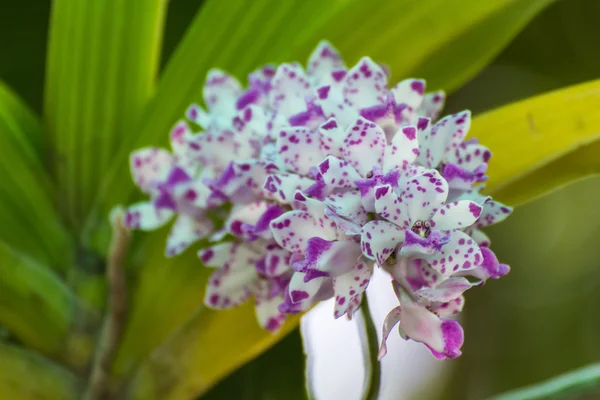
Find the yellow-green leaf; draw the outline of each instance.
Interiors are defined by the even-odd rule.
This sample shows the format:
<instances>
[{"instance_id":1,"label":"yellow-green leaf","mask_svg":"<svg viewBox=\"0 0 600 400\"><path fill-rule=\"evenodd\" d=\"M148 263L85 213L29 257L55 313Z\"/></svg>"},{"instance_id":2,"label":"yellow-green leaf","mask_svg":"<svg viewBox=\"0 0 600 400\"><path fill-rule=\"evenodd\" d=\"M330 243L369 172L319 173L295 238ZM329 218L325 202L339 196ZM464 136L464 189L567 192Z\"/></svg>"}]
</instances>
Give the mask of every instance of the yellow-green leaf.
<instances>
[{"instance_id":1,"label":"yellow-green leaf","mask_svg":"<svg viewBox=\"0 0 600 400\"><path fill-rule=\"evenodd\" d=\"M254 305L250 301L243 306L225 311L215 311L200 307L189 320L167 341L153 352L140 368L128 391L130 400L185 400L192 399L203 393L238 366L247 362L268 348L296 327L300 316L292 316L275 336L257 325L254 314Z\"/></svg>"},{"instance_id":2,"label":"yellow-green leaf","mask_svg":"<svg viewBox=\"0 0 600 400\"><path fill-rule=\"evenodd\" d=\"M55 188L47 173L43 155L44 133L40 122L14 93L0 82L0 148L2 152L0 159L0 241L4 241L20 251L25 252L56 270L65 271L69 265L73 254L71 239L54 208Z\"/></svg>"},{"instance_id":3,"label":"yellow-green leaf","mask_svg":"<svg viewBox=\"0 0 600 400\"><path fill-rule=\"evenodd\" d=\"M99 321L97 316L90 312L88 308L81 304L68 287L48 268L31 259L12 250L0 241L0 325L4 326L23 343L33 349L76 368L83 368L90 357L94 341L94 333Z\"/></svg>"},{"instance_id":4,"label":"yellow-green leaf","mask_svg":"<svg viewBox=\"0 0 600 400\"><path fill-rule=\"evenodd\" d=\"M53 3L47 67L45 102L45 117L49 132L52 155L52 165L61 193L61 210L73 227L81 228L98 194L98 186L108 168L114 161L114 153L125 136L136 136L140 133L134 130L143 109L152 95L159 62L163 26L166 10L166 0L109 0L99 1L57 0Z\"/></svg>"},{"instance_id":5,"label":"yellow-green leaf","mask_svg":"<svg viewBox=\"0 0 600 400\"><path fill-rule=\"evenodd\" d=\"M519 203L548 191L555 187L598 170L600 163L597 158L598 143L591 144L600 138L600 79L548 93L506 106L478 116L473 122L470 135L476 137L492 150L493 155L490 161L488 189L504 201L511 203Z\"/></svg>"},{"instance_id":6,"label":"yellow-green leaf","mask_svg":"<svg viewBox=\"0 0 600 400\"><path fill-rule=\"evenodd\" d=\"M75 375L50 361L25 349L0 342L0 398L9 400L77 400L80 384Z\"/></svg>"}]
</instances>

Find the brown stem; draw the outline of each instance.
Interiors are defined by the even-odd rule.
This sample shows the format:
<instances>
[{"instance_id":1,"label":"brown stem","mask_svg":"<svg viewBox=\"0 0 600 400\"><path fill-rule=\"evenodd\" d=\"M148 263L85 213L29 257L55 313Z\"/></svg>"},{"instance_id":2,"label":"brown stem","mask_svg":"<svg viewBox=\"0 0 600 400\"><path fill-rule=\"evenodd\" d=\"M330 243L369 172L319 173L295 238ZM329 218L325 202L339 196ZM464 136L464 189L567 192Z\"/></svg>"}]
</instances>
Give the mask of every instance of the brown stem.
<instances>
[{"instance_id":1,"label":"brown stem","mask_svg":"<svg viewBox=\"0 0 600 400\"><path fill-rule=\"evenodd\" d=\"M112 236L108 254L106 271L108 284L108 308L91 371L88 383L83 399L88 400L103 400L109 398L109 384L110 368L123 332L126 319L127 308L126 283L123 266L130 240L130 232L122 225L123 210L119 208L111 211Z\"/></svg>"}]
</instances>

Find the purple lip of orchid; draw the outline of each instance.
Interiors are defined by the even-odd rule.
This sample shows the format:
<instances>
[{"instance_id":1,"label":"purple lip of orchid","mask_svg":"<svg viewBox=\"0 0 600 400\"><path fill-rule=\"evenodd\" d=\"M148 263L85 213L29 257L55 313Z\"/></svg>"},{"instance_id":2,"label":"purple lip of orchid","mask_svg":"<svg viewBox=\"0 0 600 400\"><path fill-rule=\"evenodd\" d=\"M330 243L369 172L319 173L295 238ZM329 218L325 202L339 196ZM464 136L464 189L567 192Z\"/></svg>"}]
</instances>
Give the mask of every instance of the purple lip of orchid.
<instances>
[{"instance_id":1,"label":"purple lip of orchid","mask_svg":"<svg viewBox=\"0 0 600 400\"><path fill-rule=\"evenodd\" d=\"M186 118L204 129L196 134L185 121L179 121L170 133L172 151L155 148L142 149L131 155L131 169L134 181L151 199L130 206L124 220L132 228L154 230L176 217L167 242L166 255L177 255L204 237L214 243L198 253L202 264L217 268L208 281L205 304L216 309L235 307L253 297L259 325L272 332L279 330L287 315L304 311L321 300L334 299L334 317L351 317L358 310L375 268L380 265L390 276L400 305L385 318L380 356L386 354L385 340L396 323L402 336L423 343L437 359L459 357L464 335L460 324L450 319L462 310L465 290L509 273L509 266L499 263L482 228L504 220L513 210L481 194L491 152L475 139L466 139L471 119L469 110L438 119L445 97L443 92L425 93L425 81L409 78L389 87L389 72L366 56L348 70L337 50L323 41L310 56L306 70L296 63L262 67L250 75L248 89L224 71L210 70L203 92L206 109L194 104L187 109ZM224 214L224 226L217 232L206 212ZM464 277L477 279L474 284Z\"/></svg>"}]
</instances>

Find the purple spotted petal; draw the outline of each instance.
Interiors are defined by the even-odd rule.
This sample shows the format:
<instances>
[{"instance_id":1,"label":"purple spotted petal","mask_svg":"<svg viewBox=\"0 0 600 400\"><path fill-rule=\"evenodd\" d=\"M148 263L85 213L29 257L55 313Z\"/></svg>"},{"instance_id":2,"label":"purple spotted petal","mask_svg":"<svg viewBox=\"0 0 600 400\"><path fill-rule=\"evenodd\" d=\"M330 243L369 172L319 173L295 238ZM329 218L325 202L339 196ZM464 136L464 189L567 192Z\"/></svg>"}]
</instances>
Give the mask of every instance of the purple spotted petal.
<instances>
[{"instance_id":1,"label":"purple spotted petal","mask_svg":"<svg viewBox=\"0 0 600 400\"><path fill-rule=\"evenodd\" d=\"M318 135L307 128L303 127L291 127L282 130L277 141L277 151L287 170L302 175L308 175L310 169L325 157L325 153L321 152L321 144Z\"/></svg>"},{"instance_id":2,"label":"purple spotted petal","mask_svg":"<svg viewBox=\"0 0 600 400\"><path fill-rule=\"evenodd\" d=\"M470 231L470 235L475 242L481 247L489 247L491 243L491 239L482 231L478 229L471 229Z\"/></svg>"},{"instance_id":3,"label":"purple spotted petal","mask_svg":"<svg viewBox=\"0 0 600 400\"><path fill-rule=\"evenodd\" d=\"M358 64L348 71L345 78L343 91L346 104L357 109L361 109L383 103L386 99L388 82L386 74L381 67L368 57L363 57Z\"/></svg>"},{"instance_id":4,"label":"purple spotted petal","mask_svg":"<svg viewBox=\"0 0 600 400\"><path fill-rule=\"evenodd\" d=\"M209 113L197 104L193 104L188 107L185 114L188 119L202 127L204 129L210 129L214 123L214 117L209 114Z\"/></svg>"},{"instance_id":5,"label":"purple spotted petal","mask_svg":"<svg viewBox=\"0 0 600 400\"><path fill-rule=\"evenodd\" d=\"M404 240L404 231L394 224L386 221L380 221L376 220L368 223L363 227L361 234L361 248L364 256L369 259L377 261L379 265L383 264L394 251L399 243Z\"/></svg>"},{"instance_id":6,"label":"purple spotted petal","mask_svg":"<svg viewBox=\"0 0 600 400\"><path fill-rule=\"evenodd\" d=\"M438 132L445 136L449 135L450 140L444 153L449 153L453 150L462 146L465 138L471 126L471 113L468 109L449 116L443 119L449 122L441 125Z\"/></svg>"},{"instance_id":7,"label":"purple spotted petal","mask_svg":"<svg viewBox=\"0 0 600 400\"><path fill-rule=\"evenodd\" d=\"M318 171L323 180L324 183L330 190L336 188L346 189L355 187L355 181L362 178L357 171L351 166L349 161L341 160L333 156L329 156L318 165Z\"/></svg>"},{"instance_id":8,"label":"purple spotted petal","mask_svg":"<svg viewBox=\"0 0 600 400\"><path fill-rule=\"evenodd\" d=\"M331 278L320 277L306 281L304 273L299 272L295 272L292 277L289 286L289 295L292 302L293 303L312 302L314 298L320 290L323 284Z\"/></svg>"},{"instance_id":9,"label":"purple spotted petal","mask_svg":"<svg viewBox=\"0 0 600 400\"><path fill-rule=\"evenodd\" d=\"M333 279L333 284L335 295L335 300L334 317L337 318L347 314L349 319L351 319L353 311L356 310L356 300L360 305L360 300L370 281L373 271L373 266L371 262L361 258L358 261L354 260L353 268L348 272Z\"/></svg>"},{"instance_id":10,"label":"purple spotted petal","mask_svg":"<svg viewBox=\"0 0 600 400\"><path fill-rule=\"evenodd\" d=\"M373 167L382 165L387 143L384 132L374 123L361 117L356 120L354 124L348 127L344 144L345 148L343 154L345 160L350 162L350 165L363 177L373 171Z\"/></svg>"},{"instance_id":11,"label":"purple spotted petal","mask_svg":"<svg viewBox=\"0 0 600 400\"><path fill-rule=\"evenodd\" d=\"M327 154L340 158L342 157L344 148L344 140L346 136L345 132L338 123L335 118L331 118L319 127L320 138L321 142L321 149Z\"/></svg>"},{"instance_id":12,"label":"purple spotted petal","mask_svg":"<svg viewBox=\"0 0 600 400\"><path fill-rule=\"evenodd\" d=\"M448 195L448 187L446 182L436 170L430 170L409 180L400 195L403 200L401 204L402 209L407 215L412 224L417 221L426 221L430 219L434 213L442 207L445 202Z\"/></svg>"},{"instance_id":13,"label":"purple spotted petal","mask_svg":"<svg viewBox=\"0 0 600 400\"><path fill-rule=\"evenodd\" d=\"M130 157L130 166L131 172L134 182L141 190L147 194L157 194L157 184L166 180L170 173L175 162L174 158L168 151L158 148L143 148L132 153Z\"/></svg>"},{"instance_id":14,"label":"purple spotted petal","mask_svg":"<svg viewBox=\"0 0 600 400\"><path fill-rule=\"evenodd\" d=\"M305 98L310 96L312 93L308 79L302 68L296 64L281 64L277 69L276 73L272 81L272 89L269 94L269 104L275 110L288 118L305 110L306 107Z\"/></svg>"},{"instance_id":15,"label":"purple spotted petal","mask_svg":"<svg viewBox=\"0 0 600 400\"><path fill-rule=\"evenodd\" d=\"M362 205L361 196L357 190L328 195L322 202L326 205L335 213L351 222L361 226L368 222L368 217L367 212Z\"/></svg>"},{"instance_id":16,"label":"purple spotted petal","mask_svg":"<svg viewBox=\"0 0 600 400\"><path fill-rule=\"evenodd\" d=\"M419 153L419 149L417 137L417 128L413 126L407 126L400 129L394 136L390 144L386 149L383 165L383 171L386 172L396 168L402 169L406 170L409 164L413 163Z\"/></svg>"},{"instance_id":17,"label":"purple spotted petal","mask_svg":"<svg viewBox=\"0 0 600 400\"><path fill-rule=\"evenodd\" d=\"M165 254L167 257L171 257L180 254L192 244L210 234L213 228L212 220L205 216L197 216L194 218L181 213L176 220L167 239L167 244Z\"/></svg>"},{"instance_id":18,"label":"purple spotted petal","mask_svg":"<svg viewBox=\"0 0 600 400\"><path fill-rule=\"evenodd\" d=\"M255 223L244 223L240 226L242 231L249 241L255 240L260 237L265 238L271 238L270 226L270 222L282 215L286 211L278 205L269 205L262 213L257 216L258 218Z\"/></svg>"},{"instance_id":19,"label":"purple spotted petal","mask_svg":"<svg viewBox=\"0 0 600 400\"><path fill-rule=\"evenodd\" d=\"M228 308L236 306L246 301L251 295L256 286L258 277L257 271L253 266L255 262L259 259L260 255L245 245L230 243L223 243L204 250L199 253L201 259L205 265L219 267L211 276L208 283L204 301L206 305L212 308Z\"/></svg>"},{"instance_id":20,"label":"purple spotted petal","mask_svg":"<svg viewBox=\"0 0 600 400\"><path fill-rule=\"evenodd\" d=\"M225 222L224 227L228 233L241 238L246 238L246 230L243 228L247 225L253 226L257 224L262 215L269 209L270 205L264 201L257 201L246 204L235 204L230 212L229 216Z\"/></svg>"},{"instance_id":21,"label":"purple spotted petal","mask_svg":"<svg viewBox=\"0 0 600 400\"><path fill-rule=\"evenodd\" d=\"M426 255L431 255L439 251L442 247L450 239L446 236L442 236L442 233L438 230L431 231L428 237L424 238L410 230L405 230L405 240L399 254L404 257L423 257Z\"/></svg>"},{"instance_id":22,"label":"purple spotted petal","mask_svg":"<svg viewBox=\"0 0 600 400\"><path fill-rule=\"evenodd\" d=\"M227 116L233 116L236 111L236 103L237 99L242 93L241 85L236 78L218 69L212 69L208 72L203 91L203 95L205 103L210 111L216 115Z\"/></svg>"},{"instance_id":23,"label":"purple spotted petal","mask_svg":"<svg viewBox=\"0 0 600 400\"><path fill-rule=\"evenodd\" d=\"M281 291L277 291L273 295L273 283L274 282L262 279L258 281L258 283L255 292L255 306L257 319L261 327L266 330L273 333L277 332L285 321L286 315L279 310L279 306L284 302L285 292Z\"/></svg>"},{"instance_id":24,"label":"purple spotted petal","mask_svg":"<svg viewBox=\"0 0 600 400\"><path fill-rule=\"evenodd\" d=\"M311 55L310 55L307 66L307 72L314 82L317 83L327 78L333 71L345 69L345 66L343 61L337 50L327 41L321 41Z\"/></svg>"},{"instance_id":25,"label":"purple spotted petal","mask_svg":"<svg viewBox=\"0 0 600 400\"><path fill-rule=\"evenodd\" d=\"M274 243L269 243L265 246L266 250L266 254L264 260L264 269L261 273L266 276L271 277L279 277L292 271L292 268L290 264L291 253Z\"/></svg>"},{"instance_id":26,"label":"purple spotted petal","mask_svg":"<svg viewBox=\"0 0 600 400\"><path fill-rule=\"evenodd\" d=\"M402 172L398 169L395 169L384 175L379 167L374 167L373 175L369 178L354 181L355 185L359 189L363 206L368 212L375 212L375 202L378 194L377 190L379 190L379 195L381 195L383 189L378 189L379 187L388 185L396 189Z\"/></svg>"},{"instance_id":27,"label":"purple spotted petal","mask_svg":"<svg viewBox=\"0 0 600 400\"><path fill-rule=\"evenodd\" d=\"M414 292L418 297L426 299L432 302L439 302L444 303L456 299L473 286L465 277L454 277L446 280L434 288L423 288Z\"/></svg>"},{"instance_id":28,"label":"purple spotted petal","mask_svg":"<svg viewBox=\"0 0 600 400\"><path fill-rule=\"evenodd\" d=\"M268 176L264 185L264 189L269 193L277 200L283 203L291 204L295 200L294 197L298 190L303 191L315 184L313 180L294 174L274 174Z\"/></svg>"},{"instance_id":29,"label":"purple spotted petal","mask_svg":"<svg viewBox=\"0 0 600 400\"><path fill-rule=\"evenodd\" d=\"M425 81L418 79L406 79L395 85L391 90L398 104L405 104L413 110L417 109L422 105L425 88Z\"/></svg>"},{"instance_id":30,"label":"purple spotted petal","mask_svg":"<svg viewBox=\"0 0 600 400\"><path fill-rule=\"evenodd\" d=\"M459 229L464 229L474 224L480 216L483 208L473 201L461 200L442 206L431 218L431 224L433 228L445 231Z\"/></svg>"},{"instance_id":31,"label":"purple spotted petal","mask_svg":"<svg viewBox=\"0 0 600 400\"><path fill-rule=\"evenodd\" d=\"M313 237L320 237L326 240L332 240L336 239L336 229L328 225L323 226L307 212L298 210L288 212L271 222L271 229L273 236L277 243L285 249L291 252L302 253L305 249L306 244L309 239Z\"/></svg>"},{"instance_id":32,"label":"purple spotted petal","mask_svg":"<svg viewBox=\"0 0 600 400\"><path fill-rule=\"evenodd\" d=\"M194 174L197 164L193 159L194 152L190 145L190 140L193 136L190 128L185 121L181 120L175 124L170 133L170 141L172 149L178 164L184 168L189 174Z\"/></svg>"},{"instance_id":33,"label":"purple spotted petal","mask_svg":"<svg viewBox=\"0 0 600 400\"><path fill-rule=\"evenodd\" d=\"M456 164L445 164L443 171L443 178L447 181L453 196L459 195L472 189L475 183L480 182L480 169L476 172L468 170ZM487 169L486 164L481 164L482 168ZM485 175L485 170L483 172Z\"/></svg>"},{"instance_id":34,"label":"purple spotted petal","mask_svg":"<svg viewBox=\"0 0 600 400\"><path fill-rule=\"evenodd\" d=\"M342 275L348 272L355 266L356 260L360 258L361 254L360 244L352 240L334 241L325 240L319 237L313 237L308 240L304 254L304 260L294 263L293 267L296 271L305 272L312 270L316 270L324 272L334 277Z\"/></svg>"},{"instance_id":35,"label":"purple spotted petal","mask_svg":"<svg viewBox=\"0 0 600 400\"><path fill-rule=\"evenodd\" d=\"M379 186L375 188L375 210L379 216L404 229L410 229L411 224L406 207L402 204L404 200L398 196L390 185L386 185L384 186Z\"/></svg>"},{"instance_id":36,"label":"purple spotted petal","mask_svg":"<svg viewBox=\"0 0 600 400\"><path fill-rule=\"evenodd\" d=\"M444 91L436 91L438 92L426 93L424 96L422 103L420 107L417 111L417 113L433 120L437 120L444 106L446 95Z\"/></svg>"},{"instance_id":37,"label":"purple spotted petal","mask_svg":"<svg viewBox=\"0 0 600 400\"><path fill-rule=\"evenodd\" d=\"M475 268L481 264L483 260L482 253L479 247L469 236L462 232L458 231L454 231L450 233L448 242L442 246L441 250L430 255L422 257L427 260L432 267L434 269L444 276L448 276L459 272L471 270Z\"/></svg>"},{"instance_id":38,"label":"purple spotted petal","mask_svg":"<svg viewBox=\"0 0 600 400\"><path fill-rule=\"evenodd\" d=\"M425 344L436 358L440 359L451 358L455 358L461 355L460 349L464 340L464 336L462 328L456 321L448 320L443 320L439 318L425 307L408 299L403 297L401 303L400 320L400 324L399 328L403 337Z\"/></svg>"},{"instance_id":39,"label":"purple spotted petal","mask_svg":"<svg viewBox=\"0 0 600 400\"><path fill-rule=\"evenodd\" d=\"M174 213L173 211L166 209L162 209L156 208L153 202L139 202L141 203L136 203L128 207L123 218L123 225L132 229L138 229L146 231L154 230L164 225L173 217Z\"/></svg>"},{"instance_id":40,"label":"purple spotted petal","mask_svg":"<svg viewBox=\"0 0 600 400\"><path fill-rule=\"evenodd\" d=\"M488 163L491 157L491 151L486 147L477 143L470 143L464 142L454 148L445 155L445 163L453 163L467 170L472 171L481 164Z\"/></svg>"},{"instance_id":41,"label":"purple spotted petal","mask_svg":"<svg viewBox=\"0 0 600 400\"><path fill-rule=\"evenodd\" d=\"M416 161L420 164L430 168L437 168L444 157L446 153L448 153L455 147L459 146L462 142L470 126L470 113L467 111L447 116L440 120L430 129L419 130L418 137L420 148L420 154Z\"/></svg>"},{"instance_id":42,"label":"purple spotted petal","mask_svg":"<svg viewBox=\"0 0 600 400\"><path fill-rule=\"evenodd\" d=\"M441 318L446 318L455 316L462 311L465 303L465 299L463 295L456 298L447 302L441 303L435 303L429 306L428 309Z\"/></svg>"},{"instance_id":43,"label":"purple spotted petal","mask_svg":"<svg viewBox=\"0 0 600 400\"><path fill-rule=\"evenodd\" d=\"M475 226L479 228L495 224L504 220L513 212L513 208L491 199L487 199L483 205L483 209L481 214Z\"/></svg>"},{"instance_id":44,"label":"purple spotted petal","mask_svg":"<svg viewBox=\"0 0 600 400\"><path fill-rule=\"evenodd\" d=\"M481 264L474 269L461 273L461 275L469 275L477 278L484 282L488 279L497 279L509 273L511 268L505 264L500 264L494 253L488 247L481 247L480 249L483 260Z\"/></svg>"}]
</instances>

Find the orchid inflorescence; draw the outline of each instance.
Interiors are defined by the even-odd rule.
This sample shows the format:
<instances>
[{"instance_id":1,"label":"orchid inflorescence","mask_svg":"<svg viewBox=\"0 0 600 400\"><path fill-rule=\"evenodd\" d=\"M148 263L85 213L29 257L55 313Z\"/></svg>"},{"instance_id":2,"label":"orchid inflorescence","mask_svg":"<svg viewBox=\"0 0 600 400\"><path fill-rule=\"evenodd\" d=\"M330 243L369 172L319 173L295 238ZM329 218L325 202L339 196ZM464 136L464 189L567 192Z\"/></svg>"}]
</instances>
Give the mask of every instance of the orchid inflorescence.
<instances>
[{"instance_id":1,"label":"orchid inflorescence","mask_svg":"<svg viewBox=\"0 0 600 400\"><path fill-rule=\"evenodd\" d=\"M170 133L172 151L147 147L131 154L132 179L151 200L129 206L123 221L127 227L154 230L176 217L167 240L166 256L174 256L205 237L214 244L198 253L204 265L216 268L209 280L204 303L214 309L232 308L254 298L259 325L270 331L277 332L288 314L303 312L319 301L335 298L334 316L353 318L377 265L388 273L400 304L385 319L380 357L386 354L385 340L396 323L402 336L425 344L438 359L458 357L463 341L462 327L451 318L463 309L465 290L509 273L509 266L500 263L489 248L490 240L478 229L498 222L510 215L511 209L480 193L491 153L475 139L464 140L470 128L470 111L463 111L436 121L445 101L444 92L426 93L424 80L407 79L388 89L388 69L365 57L348 71L337 51L328 42L321 42L309 58L306 71L297 63L263 66L249 75L249 86L245 91L235 78L219 70L210 70L202 93L208 111L193 104ZM203 132L193 133L199 125Z\"/></svg>"}]
</instances>

